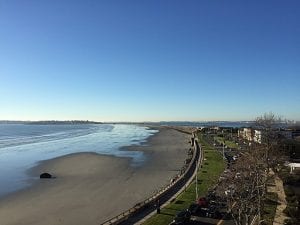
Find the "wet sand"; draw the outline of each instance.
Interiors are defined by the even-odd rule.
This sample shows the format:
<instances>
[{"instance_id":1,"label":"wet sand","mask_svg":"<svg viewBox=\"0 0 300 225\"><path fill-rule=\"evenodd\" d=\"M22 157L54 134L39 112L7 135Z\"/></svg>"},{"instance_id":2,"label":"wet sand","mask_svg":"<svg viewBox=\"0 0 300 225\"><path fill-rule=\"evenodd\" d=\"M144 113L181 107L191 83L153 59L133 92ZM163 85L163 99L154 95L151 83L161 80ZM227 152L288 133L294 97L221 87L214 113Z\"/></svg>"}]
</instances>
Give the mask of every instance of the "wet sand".
<instances>
[{"instance_id":1,"label":"wet sand","mask_svg":"<svg viewBox=\"0 0 300 225\"><path fill-rule=\"evenodd\" d=\"M133 206L137 203L152 195L155 191L169 183L172 178L177 175L184 163L189 147L189 135L170 129L164 128L160 128L160 132L149 138L145 146L133 146L125 148L134 151L138 150L144 152L147 158L146 162L141 167L132 167L129 158L120 158L100 155L95 153L77 153L64 156L43 162L38 166L30 171L36 176L45 171L53 174L57 178L46 180L37 180L36 184L29 188L13 194L1 199L0 204L0 224L3 225L46 225L61 224L66 225L99 224L112 217L117 215Z\"/></svg>"}]
</instances>

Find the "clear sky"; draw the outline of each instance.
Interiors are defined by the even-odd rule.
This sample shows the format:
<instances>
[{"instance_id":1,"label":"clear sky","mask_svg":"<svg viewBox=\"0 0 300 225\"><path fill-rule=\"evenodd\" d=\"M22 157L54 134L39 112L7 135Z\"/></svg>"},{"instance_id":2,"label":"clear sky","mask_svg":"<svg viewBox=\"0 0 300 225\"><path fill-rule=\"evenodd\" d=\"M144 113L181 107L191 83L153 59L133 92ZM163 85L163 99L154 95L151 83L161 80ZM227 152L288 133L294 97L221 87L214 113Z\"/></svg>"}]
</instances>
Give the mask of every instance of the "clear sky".
<instances>
[{"instance_id":1,"label":"clear sky","mask_svg":"<svg viewBox=\"0 0 300 225\"><path fill-rule=\"evenodd\" d=\"M192 1L164 0L102 0L96 1L78 0L0 0L0 120L44 120L48 119L67 120L78 119L104 121L140 121L185 120L199 121L208 120L251 120L258 116L270 111L287 119L300 120L300 0L255 0L249 1L233 0L196 0Z\"/></svg>"}]
</instances>

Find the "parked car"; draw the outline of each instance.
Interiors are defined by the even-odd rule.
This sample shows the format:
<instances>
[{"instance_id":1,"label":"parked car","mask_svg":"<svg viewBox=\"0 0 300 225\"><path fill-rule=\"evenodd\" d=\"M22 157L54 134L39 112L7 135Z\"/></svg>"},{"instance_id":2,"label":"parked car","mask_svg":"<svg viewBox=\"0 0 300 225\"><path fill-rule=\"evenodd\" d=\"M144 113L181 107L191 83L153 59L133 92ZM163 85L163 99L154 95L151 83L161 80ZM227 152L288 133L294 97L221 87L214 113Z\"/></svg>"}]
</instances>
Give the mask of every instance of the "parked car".
<instances>
[{"instance_id":1,"label":"parked car","mask_svg":"<svg viewBox=\"0 0 300 225\"><path fill-rule=\"evenodd\" d=\"M187 224L190 220L191 216L191 212L187 209L187 210L180 211L175 217L173 221L172 222L173 225L180 225Z\"/></svg>"},{"instance_id":2,"label":"parked car","mask_svg":"<svg viewBox=\"0 0 300 225\"><path fill-rule=\"evenodd\" d=\"M192 215L196 215L200 212L201 208L202 207L198 205L200 204L192 203L189 207L188 211L189 210L191 214Z\"/></svg>"},{"instance_id":3,"label":"parked car","mask_svg":"<svg viewBox=\"0 0 300 225\"><path fill-rule=\"evenodd\" d=\"M198 216L203 217L207 217L208 213L208 210L210 210L206 207L202 207L198 210L197 215Z\"/></svg>"},{"instance_id":4,"label":"parked car","mask_svg":"<svg viewBox=\"0 0 300 225\"><path fill-rule=\"evenodd\" d=\"M212 218L216 219L220 219L224 216L223 215L220 211L218 207L214 206L210 206L207 211L207 212L206 216Z\"/></svg>"}]
</instances>

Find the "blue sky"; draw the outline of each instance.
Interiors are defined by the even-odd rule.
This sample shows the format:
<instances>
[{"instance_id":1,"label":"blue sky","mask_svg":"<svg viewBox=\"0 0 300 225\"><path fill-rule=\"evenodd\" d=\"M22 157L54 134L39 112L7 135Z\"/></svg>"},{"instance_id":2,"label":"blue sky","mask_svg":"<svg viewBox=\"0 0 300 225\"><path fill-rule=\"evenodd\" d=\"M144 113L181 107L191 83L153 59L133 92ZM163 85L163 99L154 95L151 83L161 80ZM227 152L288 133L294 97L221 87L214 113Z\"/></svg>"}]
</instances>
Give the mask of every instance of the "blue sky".
<instances>
[{"instance_id":1,"label":"blue sky","mask_svg":"<svg viewBox=\"0 0 300 225\"><path fill-rule=\"evenodd\" d=\"M287 119L300 120L300 26L299 1L257 0L247 1L220 1L208 0L182 1L174 0L96 1L54 0L50 1L30 0L26 1L0 0L0 120L84 119L102 121L140 121L185 120L199 121L208 120L251 120L258 116L271 111Z\"/></svg>"}]
</instances>

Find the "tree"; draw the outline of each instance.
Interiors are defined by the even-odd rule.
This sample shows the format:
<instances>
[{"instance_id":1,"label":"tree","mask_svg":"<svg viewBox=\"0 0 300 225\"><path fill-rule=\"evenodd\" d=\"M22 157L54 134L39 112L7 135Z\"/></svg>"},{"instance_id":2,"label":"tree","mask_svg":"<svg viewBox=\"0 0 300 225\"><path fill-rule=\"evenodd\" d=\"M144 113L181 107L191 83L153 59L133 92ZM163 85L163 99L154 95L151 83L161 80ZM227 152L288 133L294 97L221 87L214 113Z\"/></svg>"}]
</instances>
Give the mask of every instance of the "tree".
<instances>
[{"instance_id":1,"label":"tree","mask_svg":"<svg viewBox=\"0 0 300 225\"><path fill-rule=\"evenodd\" d=\"M256 118L255 123L255 129L258 129L261 133L261 143L252 143L253 147L262 151L263 156L265 163L267 167L267 171L269 172L270 168L273 168L286 159L283 149L281 149L283 138L281 134L281 129L287 126L287 121L282 119L281 117L277 116L271 112L270 113L266 113L262 116Z\"/></svg>"},{"instance_id":2,"label":"tree","mask_svg":"<svg viewBox=\"0 0 300 225\"><path fill-rule=\"evenodd\" d=\"M261 201L264 190L264 184L266 179L265 172L264 164L261 160L261 157L253 152L246 152L240 156L236 163L231 166L229 170L227 170L219 184L218 193L221 197L225 197L227 201L227 205L228 209L232 216L234 220L236 225L248 225L251 221L255 215L260 214L261 208Z\"/></svg>"},{"instance_id":3,"label":"tree","mask_svg":"<svg viewBox=\"0 0 300 225\"><path fill-rule=\"evenodd\" d=\"M269 113L257 118L256 117L254 129L261 134L260 141L253 141L249 143L249 148L241 153L241 155L235 164L231 166L228 171L224 176L219 186L219 194L227 199L227 206L236 224L237 225L248 225L256 215L260 224L261 220L261 215L263 210L266 193L266 184L270 168L274 167L285 159L283 152L280 148L282 139L280 133L280 128L286 124L280 117L276 117L273 113Z\"/></svg>"}]
</instances>

